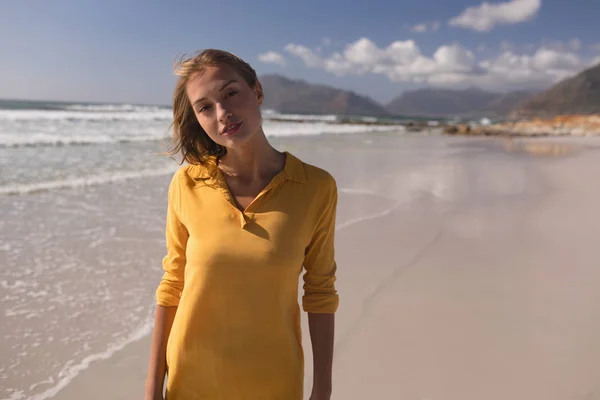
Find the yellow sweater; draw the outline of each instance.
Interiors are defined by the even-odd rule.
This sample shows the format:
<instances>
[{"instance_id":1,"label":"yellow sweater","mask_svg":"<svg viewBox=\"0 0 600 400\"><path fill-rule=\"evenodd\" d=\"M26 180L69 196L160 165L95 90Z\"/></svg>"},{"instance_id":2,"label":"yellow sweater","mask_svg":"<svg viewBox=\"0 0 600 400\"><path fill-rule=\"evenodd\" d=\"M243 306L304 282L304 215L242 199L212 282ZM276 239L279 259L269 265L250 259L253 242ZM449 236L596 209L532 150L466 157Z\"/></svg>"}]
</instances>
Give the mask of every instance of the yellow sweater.
<instances>
[{"instance_id":1,"label":"yellow sweater","mask_svg":"<svg viewBox=\"0 0 600 400\"><path fill-rule=\"evenodd\" d=\"M303 380L304 366L298 298L299 277L304 267L304 290L302 301L304 311L315 313L334 313L338 306L338 297L335 287L334 233L337 202L337 189L335 180L329 173L317 167L304 163L287 151L284 168L243 212L238 209L214 157L202 165L186 165L175 173L169 187L166 231L167 253L163 261L164 274L156 292L157 305L178 307L167 345L167 400L301 400L303 396Z\"/></svg>"}]
</instances>

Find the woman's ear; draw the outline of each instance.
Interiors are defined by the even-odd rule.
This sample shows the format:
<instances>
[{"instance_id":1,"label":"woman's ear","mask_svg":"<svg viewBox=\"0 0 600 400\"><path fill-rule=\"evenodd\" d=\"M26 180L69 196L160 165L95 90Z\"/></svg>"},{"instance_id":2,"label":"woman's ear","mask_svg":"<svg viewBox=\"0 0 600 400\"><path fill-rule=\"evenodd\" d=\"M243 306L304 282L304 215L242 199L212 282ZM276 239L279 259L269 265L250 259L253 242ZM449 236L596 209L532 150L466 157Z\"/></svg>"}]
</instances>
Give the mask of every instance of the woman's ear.
<instances>
[{"instance_id":1,"label":"woman's ear","mask_svg":"<svg viewBox=\"0 0 600 400\"><path fill-rule=\"evenodd\" d=\"M254 91L257 97L257 102L258 100L259 105L262 105L264 99L264 95L263 91L262 86L259 80L257 79L254 87Z\"/></svg>"}]
</instances>

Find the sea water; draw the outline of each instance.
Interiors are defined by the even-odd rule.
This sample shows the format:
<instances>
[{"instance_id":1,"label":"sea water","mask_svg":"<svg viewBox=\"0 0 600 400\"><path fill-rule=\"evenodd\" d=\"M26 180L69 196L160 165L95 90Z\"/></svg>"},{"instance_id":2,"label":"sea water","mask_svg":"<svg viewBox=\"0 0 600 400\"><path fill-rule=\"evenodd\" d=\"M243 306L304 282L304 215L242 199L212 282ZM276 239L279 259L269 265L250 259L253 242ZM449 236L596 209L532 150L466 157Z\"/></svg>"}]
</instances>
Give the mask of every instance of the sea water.
<instances>
[{"instance_id":1,"label":"sea water","mask_svg":"<svg viewBox=\"0 0 600 400\"><path fill-rule=\"evenodd\" d=\"M0 399L49 399L93 361L107 358L129 343L150 333L154 307L154 288L161 273L161 260L164 255L164 225L167 186L172 175L180 166L175 160L158 154L167 148L172 112L169 107L151 105L0 101L0 355ZM310 153L314 149L369 146L373 135L403 135L402 127L371 124L339 124L336 116L285 115L265 110L263 128L277 149Z\"/></svg>"}]
</instances>

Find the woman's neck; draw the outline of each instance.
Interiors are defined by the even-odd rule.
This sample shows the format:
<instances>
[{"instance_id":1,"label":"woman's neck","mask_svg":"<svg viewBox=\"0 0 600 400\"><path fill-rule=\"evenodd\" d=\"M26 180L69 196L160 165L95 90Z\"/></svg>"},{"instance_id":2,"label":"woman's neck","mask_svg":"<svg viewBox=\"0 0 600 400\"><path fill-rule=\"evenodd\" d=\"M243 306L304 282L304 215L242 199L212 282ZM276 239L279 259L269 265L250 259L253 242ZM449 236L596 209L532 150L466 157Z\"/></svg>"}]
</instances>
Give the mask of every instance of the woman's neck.
<instances>
[{"instance_id":1,"label":"woman's neck","mask_svg":"<svg viewBox=\"0 0 600 400\"><path fill-rule=\"evenodd\" d=\"M227 153L218 159L218 167L227 175L249 182L259 181L272 176L275 171L282 170L285 157L283 154L272 147L268 142L265 136L264 140L258 140L254 143L249 143L245 146L235 149L227 149Z\"/></svg>"}]
</instances>

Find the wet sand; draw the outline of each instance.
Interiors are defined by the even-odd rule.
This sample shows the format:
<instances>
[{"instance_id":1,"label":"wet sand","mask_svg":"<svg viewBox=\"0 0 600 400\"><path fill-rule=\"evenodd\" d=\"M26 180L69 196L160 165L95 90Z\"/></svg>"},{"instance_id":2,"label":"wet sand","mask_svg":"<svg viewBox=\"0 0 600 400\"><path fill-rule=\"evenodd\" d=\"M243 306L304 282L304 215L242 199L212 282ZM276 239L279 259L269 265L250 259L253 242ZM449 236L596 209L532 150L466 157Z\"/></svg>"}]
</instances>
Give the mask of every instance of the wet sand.
<instances>
[{"instance_id":1,"label":"wet sand","mask_svg":"<svg viewBox=\"0 0 600 400\"><path fill-rule=\"evenodd\" d=\"M301 147L292 151L307 161L326 167L337 179L341 190L337 233L338 285L341 301L337 319L333 399L481 400L512 399L535 400L600 399L600 210L600 152L597 141L554 139L550 141L443 138L415 138L423 143L409 151L389 145L336 149L332 145L311 153ZM142 399L149 349L149 337L145 337L107 359L93 363L53 398L60 399ZM308 330L305 324L306 392L310 393L311 357Z\"/></svg>"}]
</instances>

